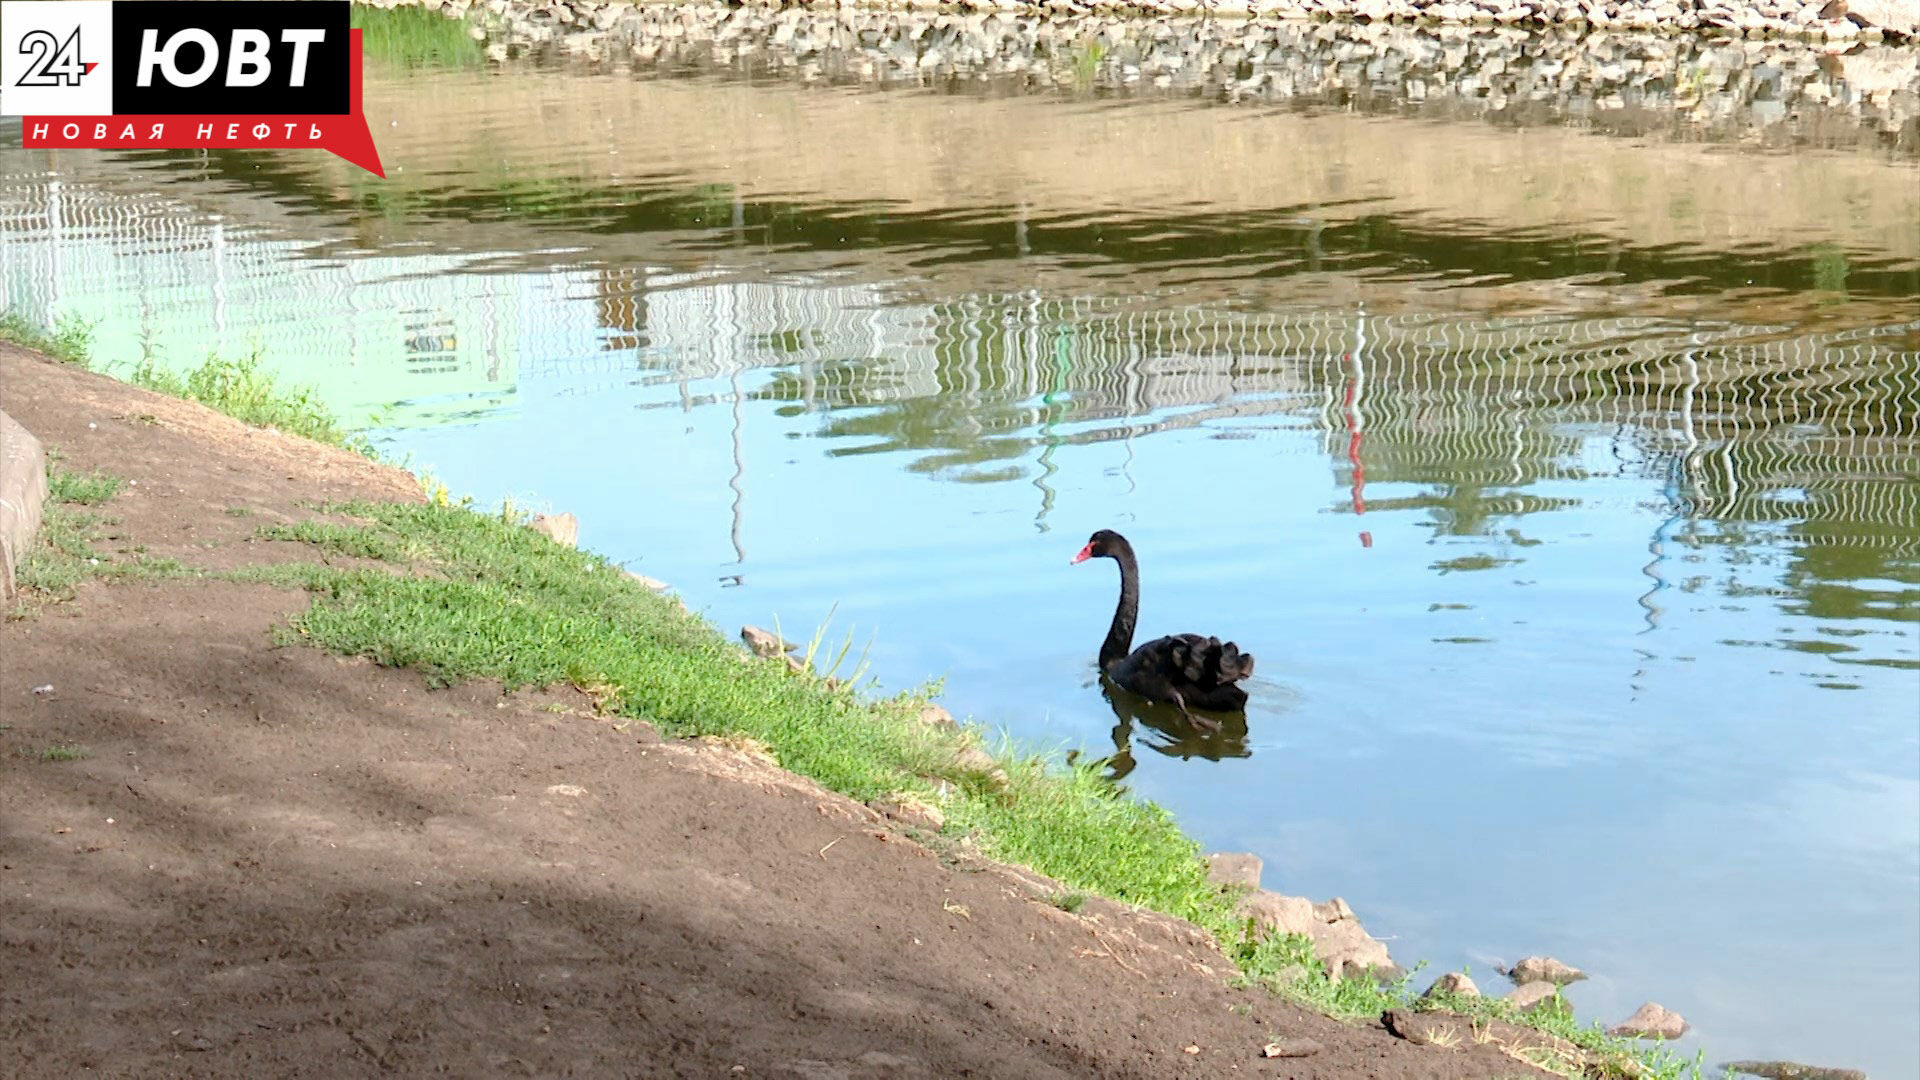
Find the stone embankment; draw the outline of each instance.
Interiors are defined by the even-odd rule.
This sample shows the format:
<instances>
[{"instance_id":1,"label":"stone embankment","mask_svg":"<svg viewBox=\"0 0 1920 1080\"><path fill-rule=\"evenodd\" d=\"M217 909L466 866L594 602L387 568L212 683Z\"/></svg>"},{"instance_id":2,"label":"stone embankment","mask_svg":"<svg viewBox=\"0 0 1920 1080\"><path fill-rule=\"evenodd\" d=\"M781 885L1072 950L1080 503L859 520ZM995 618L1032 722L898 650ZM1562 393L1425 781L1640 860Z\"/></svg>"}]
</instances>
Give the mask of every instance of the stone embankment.
<instances>
[{"instance_id":1,"label":"stone embankment","mask_svg":"<svg viewBox=\"0 0 1920 1080\"><path fill-rule=\"evenodd\" d=\"M717 3L531 7L514 0L474 8L474 31L496 62L523 55L565 55L589 62L654 69L703 69L782 75L804 81L854 81L903 85L1003 83L1120 95L1185 95L1258 105L1317 105L1443 119L1479 118L1519 124L1573 124L1625 135L1750 142L1870 143L1920 149L1920 44L1815 41L1802 37L1622 30L1530 29L1517 25L1442 25L1286 19L1144 19L1113 15L1036 18L999 14L727 6Z\"/></svg>"},{"instance_id":2,"label":"stone embankment","mask_svg":"<svg viewBox=\"0 0 1920 1080\"><path fill-rule=\"evenodd\" d=\"M36 537L42 516L42 504L48 490L44 452L39 440L4 412L0 412L0 603L11 601L16 592L16 569Z\"/></svg>"},{"instance_id":3,"label":"stone embankment","mask_svg":"<svg viewBox=\"0 0 1920 1080\"><path fill-rule=\"evenodd\" d=\"M1098 14L1312 20L1356 20L1365 22L1651 30L1668 32L1717 31L1755 37L1788 36L1844 41L1908 40L1920 32L1920 6L1909 0L753 0L743 6L759 8L932 10L1046 16ZM509 22L608 29L633 7L661 6L606 0L370 0L376 7L423 5L457 17L477 12Z\"/></svg>"}]
</instances>

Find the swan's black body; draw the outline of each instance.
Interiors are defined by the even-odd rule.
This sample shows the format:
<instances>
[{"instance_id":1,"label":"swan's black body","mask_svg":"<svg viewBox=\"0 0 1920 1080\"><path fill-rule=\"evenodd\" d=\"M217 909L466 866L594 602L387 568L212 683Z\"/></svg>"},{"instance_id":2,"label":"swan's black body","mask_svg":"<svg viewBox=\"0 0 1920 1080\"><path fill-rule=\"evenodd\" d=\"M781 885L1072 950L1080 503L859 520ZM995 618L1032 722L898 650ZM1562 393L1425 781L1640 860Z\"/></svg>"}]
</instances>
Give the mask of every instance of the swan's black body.
<instances>
[{"instance_id":1,"label":"swan's black body","mask_svg":"<svg viewBox=\"0 0 1920 1080\"><path fill-rule=\"evenodd\" d=\"M1236 712L1243 710L1249 695L1236 683L1249 677L1254 669L1254 656L1241 652L1235 643L1195 634L1179 634L1157 638L1130 650L1137 619L1139 594L1137 560L1126 538L1110 530L1099 530L1072 561L1076 563L1095 557L1113 558L1120 566L1121 591L1112 625L1097 657L1101 671L1117 686L1145 698L1174 705L1197 722L1218 726L1193 716L1191 711Z\"/></svg>"}]
</instances>

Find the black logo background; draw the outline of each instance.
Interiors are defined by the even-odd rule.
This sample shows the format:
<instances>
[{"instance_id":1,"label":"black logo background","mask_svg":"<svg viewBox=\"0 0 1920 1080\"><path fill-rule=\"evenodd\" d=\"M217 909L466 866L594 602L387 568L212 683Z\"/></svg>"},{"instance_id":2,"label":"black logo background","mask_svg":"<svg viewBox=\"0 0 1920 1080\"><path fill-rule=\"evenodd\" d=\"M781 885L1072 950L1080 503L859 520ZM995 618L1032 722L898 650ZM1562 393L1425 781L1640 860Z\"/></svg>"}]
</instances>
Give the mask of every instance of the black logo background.
<instances>
[{"instance_id":1,"label":"black logo background","mask_svg":"<svg viewBox=\"0 0 1920 1080\"><path fill-rule=\"evenodd\" d=\"M348 69L349 0L123 0L113 6L113 107L116 114L149 115L236 114L346 114L350 107L350 73ZM166 81L165 67L156 65L150 86L137 86L142 35L155 28L157 47L164 47L170 36L181 29L198 28L208 31L220 47L219 63L205 80L194 88L177 88ZM225 85L234 28L255 28L265 32L272 44L266 55L273 66L265 82L257 86L229 88ZM282 29L324 28L326 39L308 46L303 87L290 87L294 46L281 41ZM192 73L205 58L199 46L185 43L175 52L175 67Z\"/></svg>"}]
</instances>

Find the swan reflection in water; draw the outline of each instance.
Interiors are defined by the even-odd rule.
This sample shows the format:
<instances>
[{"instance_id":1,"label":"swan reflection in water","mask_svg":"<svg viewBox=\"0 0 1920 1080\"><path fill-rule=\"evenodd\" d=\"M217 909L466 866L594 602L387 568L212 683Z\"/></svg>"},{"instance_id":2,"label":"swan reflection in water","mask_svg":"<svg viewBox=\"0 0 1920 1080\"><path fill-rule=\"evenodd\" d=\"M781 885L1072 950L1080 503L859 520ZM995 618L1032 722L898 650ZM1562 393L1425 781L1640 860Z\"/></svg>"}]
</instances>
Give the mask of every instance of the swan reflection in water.
<instances>
[{"instance_id":1,"label":"swan reflection in water","mask_svg":"<svg viewBox=\"0 0 1920 1080\"><path fill-rule=\"evenodd\" d=\"M1176 707L1152 701L1117 686L1103 676L1100 681L1103 694L1118 720L1112 734L1116 753L1108 760L1111 780L1121 780L1137 767L1132 748L1135 726L1142 728L1140 743L1162 754L1188 761L1196 757L1214 761L1252 756L1247 744L1248 722L1244 712L1212 714L1208 719L1218 720L1218 727L1212 730L1196 725Z\"/></svg>"}]
</instances>

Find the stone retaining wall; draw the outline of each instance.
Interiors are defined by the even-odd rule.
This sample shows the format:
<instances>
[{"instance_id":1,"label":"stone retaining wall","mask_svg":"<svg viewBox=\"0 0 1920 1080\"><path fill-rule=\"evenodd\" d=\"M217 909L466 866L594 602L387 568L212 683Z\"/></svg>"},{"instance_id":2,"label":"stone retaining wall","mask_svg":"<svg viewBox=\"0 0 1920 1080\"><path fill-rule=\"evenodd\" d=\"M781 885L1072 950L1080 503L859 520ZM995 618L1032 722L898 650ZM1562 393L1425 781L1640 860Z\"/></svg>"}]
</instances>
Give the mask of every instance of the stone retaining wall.
<instances>
[{"instance_id":1,"label":"stone retaining wall","mask_svg":"<svg viewBox=\"0 0 1920 1080\"><path fill-rule=\"evenodd\" d=\"M1036 19L1002 15L855 10L769 9L692 3L618 8L604 30L585 24L504 21L486 32L486 52L496 60L556 54L598 64L790 77L798 80L989 88L999 82L1025 90L1046 86L1114 95L1197 95L1216 101L1276 105L1303 104L1427 119L1494 119L1513 126L1572 125L1623 135L1836 149L1869 143L1920 156L1920 48L1887 44L1840 46L1793 38L1755 39L1633 31L1544 31L1505 26L1420 26L1360 22L1134 18L1092 15Z\"/></svg>"},{"instance_id":2,"label":"stone retaining wall","mask_svg":"<svg viewBox=\"0 0 1920 1080\"><path fill-rule=\"evenodd\" d=\"M30 549L41 523L42 507L48 491L44 452L39 440L4 412L0 412L0 598L10 602L16 591L15 571L18 562Z\"/></svg>"},{"instance_id":3,"label":"stone retaining wall","mask_svg":"<svg viewBox=\"0 0 1920 1080\"><path fill-rule=\"evenodd\" d=\"M830 9L857 8L941 10L1063 16L1093 13L1156 16L1205 16L1291 20L1356 20L1375 23L1471 24L1728 33L1752 37L1793 36L1824 40L1907 41L1920 34L1920 0L751 0L745 7ZM605 29L636 4L623 0L366 0L380 7L420 5L458 17L477 12L511 23Z\"/></svg>"}]
</instances>

